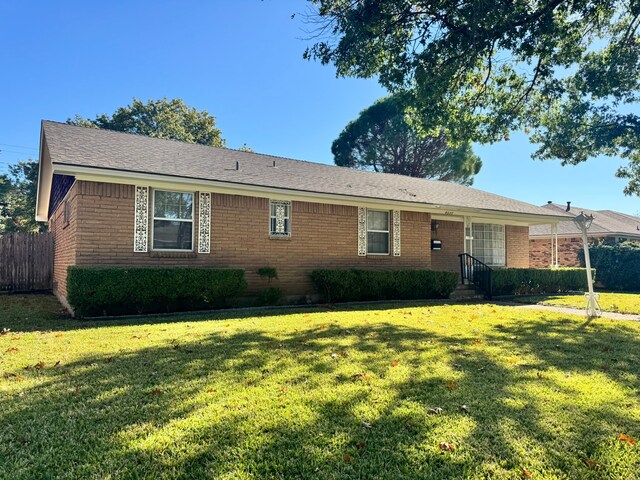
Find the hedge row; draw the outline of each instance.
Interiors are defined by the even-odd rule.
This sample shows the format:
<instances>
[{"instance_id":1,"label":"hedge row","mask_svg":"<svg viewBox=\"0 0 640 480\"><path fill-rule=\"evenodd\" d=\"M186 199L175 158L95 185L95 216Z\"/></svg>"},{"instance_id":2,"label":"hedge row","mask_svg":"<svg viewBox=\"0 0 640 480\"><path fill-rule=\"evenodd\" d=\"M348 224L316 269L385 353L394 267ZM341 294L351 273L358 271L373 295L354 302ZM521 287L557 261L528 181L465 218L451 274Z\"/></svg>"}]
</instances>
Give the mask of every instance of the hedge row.
<instances>
[{"instance_id":1,"label":"hedge row","mask_svg":"<svg viewBox=\"0 0 640 480\"><path fill-rule=\"evenodd\" d=\"M95 268L70 266L68 270L67 285L67 299L78 317L90 316L115 315L184 311L219 308L227 305L227 300L243 293L246 287L243 270L192 268Z\"/></svg>"},{"instance_id":2,"label":"hedge row","mask_svg":"<svg viewBox=\"0 0 640 480\"><path fill-rule=\"evenodd\" d=\"M546 269L524 268L507 268L503 269L493 269L492 274L492 295L509 295L547 293L555 293L575 291L582 291L587 290L586 269L580 268L556 268Z\"/></svg>"},{"instance_id":3,"label":"hedge row","mask_svg":"<svg viewBox=\"0 0 640 480\"><path fill-rule=\"evenodd\" d=\"M448 298L458 284L458 273L424 270L401 270L387 271L319 269L311 272L311 280L316 290L324 296L326 301L333 302L379 300L404 299L421 299Z\"/></svg>"},{"instance_id":4,"label":"hedge row","mask_svg":"<svg viewBox=\"0 0 640 480\"><path fill-rule=\"evenodd\" d=\"M630 241L612 245L602 244L591 245L589 249L592 266L598 271L598 280L607 289L621 291L640 291L640 242L633 242ZM584 252L582 249L579 254L581 262L584 266Z\"/></svg>"}]
</instances>

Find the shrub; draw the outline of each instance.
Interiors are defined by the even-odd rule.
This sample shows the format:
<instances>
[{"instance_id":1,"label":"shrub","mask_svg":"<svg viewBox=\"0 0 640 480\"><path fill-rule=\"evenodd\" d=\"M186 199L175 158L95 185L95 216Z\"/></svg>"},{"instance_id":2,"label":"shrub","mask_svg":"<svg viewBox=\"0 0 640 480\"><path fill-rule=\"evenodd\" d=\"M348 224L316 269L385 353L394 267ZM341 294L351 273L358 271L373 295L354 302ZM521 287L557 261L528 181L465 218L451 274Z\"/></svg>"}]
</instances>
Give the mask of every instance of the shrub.
<instances>
[{"instance_id":1,"label":"shrub","mask_svg":"<svg viewBox=\"0 0 640 480\"><path fill-rule=\"evenodd\" d=\"M182 311L219 308L227 305L228 299L240 295L246 288L243 270L229 270L197 268L97 268L70 266L68 270L67 285L67 299L78 317L90 316L133 314Z\"/></svg>"},{"instance_id":2,"label":"shrub","mask_svg":"<svg viewBox=\"0 0 640 480\"><path fill-rule=\"evenodd\" d=\"M598 281L602 283L604 287L611 290L624 291L640 291L640 242L627 241L621 243L610 245L604 243L591 245L589 249L592 266L598 271ZM581 249L579 253L580 261L584 266L584 251Z\"/></svg>"},{"instance_id":3,"label":"shrub","mask_svg":"<svg viewBox=\"0 0 640 480\"><path fill-rule=\"evenodd\" d=\"M324 296L326 301L333 302L378 300L448 298L458 284L458 273L424 270L409 270L377 271L350 269L352 270L339 270L321 269L311 272L311 280L316 290Z\"/></svg>"},{"instance_id":4,"label":"shrub","mask_svg":"<svg viewBox=\"0 0 640 480\"><path fill-rule=\"evenodd\" d=\"M523 268L506 268L502 269L493 269L492 274L492 295L532 294L543 293L554 293L587 290L586 270L582 268L555 268L545 269Z\"/></svg>"},{"instance_id":5,"label":"shrub","mask_svg":"<svg viewBox=\"0 0 640 480\"><path fill-rule=\"evenodd\" d=\"M258 297L256 302L258 306L267 305L276 305L280 303L283 297L283 292L281 288L277 287L268 287L258 292Z\"/></svg>"},{"instance_id":6,"label":"shrub","mask_svg":"<svg viewBox=\"0 0 640 480\"><path fill-rule=\"evenodd\" d=\"M256 272L261 278L266 278L268 282L268 287L260 291L256 300L256 304L259 306L266 305L277 305L283 299L283 292L281 288L271 286L272 279L278 279L278 275L276 267L260 267Z\"/></svg>"}]
</instances>

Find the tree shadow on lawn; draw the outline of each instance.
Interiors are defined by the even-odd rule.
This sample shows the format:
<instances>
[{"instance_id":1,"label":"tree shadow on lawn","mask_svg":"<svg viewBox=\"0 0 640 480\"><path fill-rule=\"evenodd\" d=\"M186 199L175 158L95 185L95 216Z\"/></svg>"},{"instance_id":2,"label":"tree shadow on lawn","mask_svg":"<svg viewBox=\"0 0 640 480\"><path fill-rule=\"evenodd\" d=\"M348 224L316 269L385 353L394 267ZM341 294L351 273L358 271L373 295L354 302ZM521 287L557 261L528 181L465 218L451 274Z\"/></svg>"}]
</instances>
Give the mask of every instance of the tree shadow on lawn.
<instances>
[{"instance_id":1,"label":"tree shadow on lawn","mask_svg":"<svg viewBox=\"0 0 640 480\"><path fill-rule=\"evenodd\" d=\"M82 319L72 318L52 294L13 294L11 295L0 295L0 330L5 328L15 332L54 331L67 331L94 328L106 328L116 326L130 326L182 322L193 322L217 320L240 320L285 314L331 312L339 313L341 312L369 310L386 310L443 305L448 305L447 300L365 302L348 304L330 304L290 306L289 307L228 309L218 311L194 312L180 312L157 315L123 316L119 318L101 318Z\"/></svg>"},{"instance_id":2,"label":"tree shadow on lawn","mask_svg":"<svg viewBox=\"0 0 640 480\"><path fill-rule=\"evenodd\" d=\"M601 345L638 352L637 332L619 325L583 331L575 321L554 319L546 323L511 323L484 334L449 335L382 322L345 328L338 325L308 326L284 335L255 329L231 333L217 332L194 340L123 352L118 356L94 355L60 367L20 372L39 379L36 385L0 399L0 477L11 472L12 479L41 477L248 478L515 478L526 468L571 478L617 478L639 466L637 447L626 447L609 440L617 433L637 428L638 394L632 381L640 372L637 361L601 371L600 365L609 353L594 348ZM600 375L609 381L608 388L627 392L634 409L619 408L618 400L588 403L565 381L564 372L577 376ZM511 354L527 358L521 365L508 362ZM441 450L440 442L454 443L455 451ZM598 460L593 470L583 462L586 458ZM437 406L443 410L437 415L428 413Z\"/></svg>"}]
</instances>

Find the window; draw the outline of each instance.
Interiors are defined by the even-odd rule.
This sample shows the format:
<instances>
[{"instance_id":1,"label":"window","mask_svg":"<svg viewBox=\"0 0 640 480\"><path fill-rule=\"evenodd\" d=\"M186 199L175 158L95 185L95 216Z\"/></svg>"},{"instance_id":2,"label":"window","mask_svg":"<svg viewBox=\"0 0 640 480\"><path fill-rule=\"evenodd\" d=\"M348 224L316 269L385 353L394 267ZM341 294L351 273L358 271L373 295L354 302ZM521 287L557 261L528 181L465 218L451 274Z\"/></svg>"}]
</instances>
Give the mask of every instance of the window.
<instances>
[{"instance_id":1,"label":"window","mask_svg":"<svg viewBox=\"0 0 640 480\"><path fill-rule=\"evenodd\" d=\"M488 265L501 266L505 266L505 229L504 225L494 224L472 223L473 250L473 255L481 261Z\"/></svg>"},{"instance_id":2,"label":"window","mask_svg":"<svg viewBox=\"0 0 640 480\"><path fill-rule=\"evenodd\" d=\"M153 209L153 241L152 246L154 250L193 250L193 194L189 193L154 190Z\"/></svg>"},{"instance_id":3,"label":"window","mask_svg":"<svg viewBox=\"0 0 640 480\"><path fill-rule=\"evenodd\" d=\"M389 212L385 211L367 210L367 254L389 254Z\"/></svg>"},{"instance_id":4,"label":"window","mask_svg":"<svg viewBox=\"0 0 640 480\"><path fill-rule=\"evenodd\" d=\"M275 237L291 237L291 202L287 201L270 200L270 236Z\"/></svg>"}]
</instances>

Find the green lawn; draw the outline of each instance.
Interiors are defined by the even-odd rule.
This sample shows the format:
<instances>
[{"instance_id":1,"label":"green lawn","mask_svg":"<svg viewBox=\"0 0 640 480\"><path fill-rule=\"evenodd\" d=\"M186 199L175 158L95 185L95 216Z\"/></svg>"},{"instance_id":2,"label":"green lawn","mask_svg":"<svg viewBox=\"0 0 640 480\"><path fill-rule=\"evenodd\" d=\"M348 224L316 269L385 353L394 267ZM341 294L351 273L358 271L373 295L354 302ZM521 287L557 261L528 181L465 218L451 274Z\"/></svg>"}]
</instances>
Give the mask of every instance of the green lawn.
<instances>
[{"instance_id":1,"label":"green lawn","mask_svg":"<svg viewBox=\"0 0 640 480\"><path fill-rule=\"evenodd\" d=\"M603 311L620 313L635 314L640 314L640 294L614 293L599 293L599 303ZM584 295L557 295L535 296L516 298L517 301L525 303L536 303L544 305L573 307L583 309L585 308L586 302Z\"/></svg>"},{"instance_id":2,"label":"green lawn","mask_svg":"<svg viewBox=\"0 0 640 480\"><path fill-rule=\"evenodd\" d=\"M224 313L200 317L84 322L56 318L57 305L48 297L0 297L0 327L12 330L0 336L0 478L20 479L47 478L113 479L117 478L324 479L431 479L465 478L639 479L640 449L633 441L640 437L640 323L599 319L587 323L583 318L490 305L464 306L395 305L353 309L343 308L254 313Z\"/></svg>"}]
</instances>

